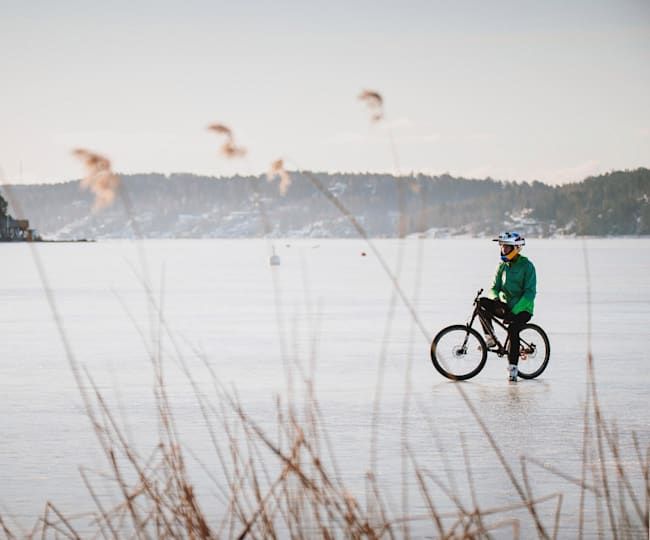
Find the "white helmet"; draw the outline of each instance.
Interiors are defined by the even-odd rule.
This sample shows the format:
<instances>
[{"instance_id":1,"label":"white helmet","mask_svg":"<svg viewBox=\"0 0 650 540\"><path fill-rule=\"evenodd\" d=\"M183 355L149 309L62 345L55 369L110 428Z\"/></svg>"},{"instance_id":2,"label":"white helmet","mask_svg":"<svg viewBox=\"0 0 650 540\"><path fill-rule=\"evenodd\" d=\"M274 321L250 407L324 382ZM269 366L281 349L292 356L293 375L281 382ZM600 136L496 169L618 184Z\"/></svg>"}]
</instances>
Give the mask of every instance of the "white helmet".
<instances>
[{"instance_id":1,"label":"white helmet","mask_svg":"<svg viewBox=\"0 0 650 540\"><path fill-rule=\"evenodd\" d=\"M514 247L509 253L500 255L501 261L508 263L513 261L518 255L525 243L525 239L515 232L503 232L498 237L492 240L498 242L500 246L506 245Z\"/></svg>"},{"instance_id":2,"label":"white helmet","mask_svg":"<svg viewBox=\"0 0 650 540\"><path fill-rule=\"evenodd\" d=\"M519 234L515 232L502 232L498 237L493 239L493 241L499 242L499 245L505 245L516 246L520 247L525 245L525 239Z\"/></svg>"}]
</instances>

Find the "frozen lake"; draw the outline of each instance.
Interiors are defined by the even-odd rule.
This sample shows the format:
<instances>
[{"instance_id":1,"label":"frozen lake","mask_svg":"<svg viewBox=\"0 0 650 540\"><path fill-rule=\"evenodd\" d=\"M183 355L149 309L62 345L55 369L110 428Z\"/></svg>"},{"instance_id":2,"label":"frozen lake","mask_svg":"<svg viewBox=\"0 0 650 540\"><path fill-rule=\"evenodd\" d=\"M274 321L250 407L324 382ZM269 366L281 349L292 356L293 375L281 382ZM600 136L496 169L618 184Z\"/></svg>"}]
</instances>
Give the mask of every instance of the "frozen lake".
<instances>
[{"instance_id":1,"label":"frozen lake","mask_svg":"<svg viewBox=\"0 0 650 540\"><path fill-rule=\"evenodd\" d=\"M296 400L301 400L301 373L312 376L343 478L352 493L363 493L364 477L370 466L370 437L375 396L380 388L378 476L398 514L401 510L403 487L410 492L408 514L424 513L413 478L402 476L404 442L409 444L421 468L431 471L470 508L473 494L483 509L521 502L496 455L454 384L435 372L429 358L430 339L443 326L466 321L476 289L489 287L498 259L498 248L487 239L379 240L374 244L394 271L422 326L418 326L399 297L391 313L392 284L371 249L361 240L274 240L282 265L269 267L270 242L262 240L189 240L35 245L74 355L110 399L143 453L158 439L152 392L153 372L147 349L162 347L167 387L184 443L206 467L218 469L194 393L180 367L180 356L207 393L212 387L201 358L205 358L222 383L236 389L247 412L265 426L272 426L275 394L291 399L286 380L291 377ZM615 421L628 470L641 503L646 504L631 434L635 431L644 453L650 445L649 407L650 373L650 239L530 240L524 252L537 266L538 296L533 321L546 329L551 342L551 362L539 380L506 383L506 360L491 356L483 373L461 385L517 474L522 455L577 478L581 475L589 320L599 399L608 420ZM77 468L107 469L87 418L29 244L1 244L0 249L0 362L2 437L0 441L0 516L29 527L50 500L67 515L93 508ZM528 463L535 497L563 493L559 536L576 537L580 488L554 473ZM210 498L213 488L199 465L187 460L205 508L219 508ZM149 308L142 280L150 284L175 341L165 334L159 341L160 320ZM592 538L598 531L595 496L587 495L585 535ZM528 513L517 510L494 515L494 522L519 517L524 538L534 531ZM541 520L552 528L557 499L539 505ZM417 538L435 534L429 524L414 524L411 531ZM441 490L438 505L442 512L456 507ZM466 445L474 489L470 489L462 440ZM496 537L512 537L512 527L496 530Z\"/></svg>"}]
</instances>

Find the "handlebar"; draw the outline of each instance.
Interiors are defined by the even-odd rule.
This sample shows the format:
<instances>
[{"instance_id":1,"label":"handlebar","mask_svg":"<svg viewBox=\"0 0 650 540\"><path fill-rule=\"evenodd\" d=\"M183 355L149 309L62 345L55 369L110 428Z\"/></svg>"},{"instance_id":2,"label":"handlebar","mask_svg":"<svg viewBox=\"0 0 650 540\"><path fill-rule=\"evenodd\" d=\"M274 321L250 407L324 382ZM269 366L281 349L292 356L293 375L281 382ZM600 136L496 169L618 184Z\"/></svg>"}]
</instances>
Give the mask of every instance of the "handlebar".
<instances>
[{"instance_id":1,"label":"handlebar","mask_svg":"<svg viewBox=\"0 0 650 540\"><path fill-rule=\"evenodd\" d=\"M483 293L484 289L482 288L480 289L479 289L474 300L474 304L476 304L478 301L481 294Z\"/></svg>"}]
</instances>

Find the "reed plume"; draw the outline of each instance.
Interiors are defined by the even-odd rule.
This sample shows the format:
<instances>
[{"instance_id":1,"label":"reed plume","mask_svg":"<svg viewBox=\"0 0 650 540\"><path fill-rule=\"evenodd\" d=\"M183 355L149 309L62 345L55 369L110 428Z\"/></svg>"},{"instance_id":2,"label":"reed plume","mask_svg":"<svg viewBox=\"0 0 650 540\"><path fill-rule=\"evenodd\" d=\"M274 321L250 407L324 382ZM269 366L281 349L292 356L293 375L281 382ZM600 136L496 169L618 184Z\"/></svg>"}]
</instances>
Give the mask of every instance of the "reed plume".
<instances>
[{"instance_id":1,"label":"reed plume","mask_svg":"<svg viewBox=\"0 0 650 540\"><path fill-rule=\"evenodd\" d=\"M222 124L213 124L209 126L208 125L208 130L214 131L216 133L225 135L231 139L233 135L231 129L226 126Z\"/></svg>"},{"instance_id":2,"label":"reed plume","mask_svg":"<svg viewBox=\"0 0 650 540\"><path fill-rule=\"evenodd\" d=\"M285 195L289 188L291 184L291 178L287 171L285 170L283 160L279 159L272 162L269 170L267 174L267 179L269 182L273 181L277 176L280 180L279 189L280 195Z\"/></svg>"},{"instance_id":3,"label":"reed plume","mask_svg":"<svg viewBox=\"0 0 650 540\"><path fill-rule=\"evenodd\" d=\"M225 391L207 359L196 353L211 375L214 392L201 390L194 365L187 364L162 311L162 302L150 301L159 321L158 345L146 346L155 371L154 383L159 441L144 455L129 445L127 434L87 371L85 379L76 376L90 419L110 470L100 476L102 491L92 485L83 469L82 475L96 508L91 515L77 516L90 521L92 537L196 539L229 538L378 538L413 537L408 524L428 523L431 533L443 538L490 538L490 533L511 526L515 538L519 537L520 517L510 517L514 510L527 510L541 538L557 538L563 493L533 495L522 457L522 480L518 479L463 387L456 385L470 411L488 439L521 500L511 504L480 508L465 438L461 440L472 500L470 506L435 475L438 465L425 455L433 470L420 466L407 441L403 447L406 470L402 490L412 481L421 495L414 504L404 504L400 514L383 502L391 497L373 471L368 476L367 504L345 485L336 466L335 448L327 431L327 420L314 395L311 379L304 378L305 402L277 400L277 424L265 429L245 410L235 391ZM641 446L634 435L638 464L628 473L615 427L606 424L596 396L592 356L589 350L588 403L584 414L592 413L593 430L585 433L585 471L581 480L561 475L607 504L613 538L621 525L637 527L630 532L648 535L648 501L650 497L650 449ZM171 354L190 381L224 479L214 479L222 513L213 500L202 506L186 466L184 451L191 451L181 440L163 377L163 360L169 352L161 346L163 334L172 343ZM360 221L314 174L306 173L315 187L348 219L370 246L390 279L395 298L400 297L428 343L431 339L414 306L402 289L399 270L393 274ZM111 203L120 180L112 173L109 159L80 148L73 152L89 170L81 185L101 195L102 204L108 200L105 191L110 191ZM89 533L75 530L75 523L48 501L43 517L25 538L78 538ZM242 157L246 151L235 144L232 131L220 123L207 128L225 139L220 151L227 157ZM377 92L365 91L358 97L370 107L375 122L384 118L383 100ZM280 158L272 163L266 178L280 177L279 191L284 194L292 181ZM536 506L552 500L558 501L551 529L543 526ZM597 446L592 465L593 485L586 483L588 450ZM0 527L8 538L17 538L0 513ZM444 513L436 509L441 495L450 503ZM51 293L49 298L56 321L60 320ZM115 493L105 497L107 477ZM77 368L70 348L65 347L72 366ZM604 465L612 459L615 464L614 474ZM40 276L49 291L41 264ZM267 232L269 222L261 205ZM632 482L641 476L640 488ZM599 523L599 536L605 534ZM619 485L619 492L608 486ZM149 283L144 287L150 297ZM63 325L58 330L65 337Z\"/></svg>"},{"instance_id":4,"label":"reed plume","mask_svg":"<svg viewBox=\"0 0 650 540\"><path fill-rule=\"evenodd\" d=\"M359 96L359 99L364 102L370 111L371 115L371 119L373 122L377 122L383 119L384 115L383 106L383 98L378 92L369 90L363 90Z\"/></svg>"},{"instance_id":5,"label":"reed plume","mask_svg":"<svg viewBox=\"0 0 650 540\"><path fill-rule=\"evenodd\" d=\"M245 148L237 145L235 143L234 135L231 129L224 125L216 123L217 124L212 124L207 127L208 130L225 137L226 141L220 146L220 153L227 158L235 158L244 157L247 152Z\"/></svg>"},{"instance_id":6,"label":"reed plume","mask_svg":"<svg viewBox=\"0 0 650 540\"><path fill-rule=\"evenodd\" d=\"M90 190L95 195L94 210L98 210L109 206L114 202L115 196L120 185L120 178L111 169L111 161L105 157L85 149L79 149L72 150L73 155L82 161L86 169L86 175L81 181L81 188Z\"/></svg>"}]
</instances>

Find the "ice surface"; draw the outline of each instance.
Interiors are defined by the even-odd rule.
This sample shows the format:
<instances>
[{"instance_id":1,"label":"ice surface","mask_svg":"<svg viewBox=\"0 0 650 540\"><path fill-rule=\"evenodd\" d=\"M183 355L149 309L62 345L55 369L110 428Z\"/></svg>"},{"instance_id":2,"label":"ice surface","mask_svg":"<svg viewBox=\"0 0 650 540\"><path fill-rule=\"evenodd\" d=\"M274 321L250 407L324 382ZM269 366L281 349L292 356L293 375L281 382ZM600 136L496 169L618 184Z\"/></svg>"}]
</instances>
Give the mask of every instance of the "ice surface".
<instances>
[{"instance_id":1,"label":"ice surface","mask_svg":"<svg viewBox=\"0 0 650 540\"><path fill-rule=\"evenodd\" d=\"M235 389L250 415L272 430L274 395L292 399L287 386L288 365L296 400L301 400L301 376L313 378L343 478L352 492L363 494L364 474L369 468L372 415L381 365L378 474L399 512L403 485L416 494L413 476L402 479L403 443L406 439L421 467L433 472L471 508L472 491L483 508L520 501L490 445L453 383L440 377L429 360L430 339L443 326L466 321L476 289L488 287L498 261L497 247L489 240L465 239L375 241L424 328L415 323L373 252L363 240L274 240L282 265L269 267L270 242L262 240L191 240L35 245L75 359L86 368L119 412L138 447L145 449L158 437L152 392L153 375L150 354L162 346L167 386L185 445L210 469L219 469L193 392L182 370L178 352L208 396L214 388L200 357L205 358L222 383ZM615 421L625 451L624 461L635 471L631 432L636 431L643 449L649 446L648 397L650 386L650 240L646 239L530 240L524 252L537 266L538 296L533 321L547 329L552 351L549 369L537 380L506 383L506 361L491 355L484 371L462 386L517 474L522 454L580 478L589 325L600 400L607 418ZM69 514L91 507L77 467L106 470L88 420L29 244L0 245L0 366L2 425L0 444L0 513L14 515L20 524L31 525L49 499ZM565 494L560 525L563 535L576 536L579 488L562 478L529 464L534 495ZM199 493L208 499L214 489L197 464L189 460ZM543 520L552 523L556 501L539 505ZM150 297L162 308L167 334L157 313L150 309ZM474 490L470 488L462 442L466 445ZM455 506L440 491L440 511ZM415 495L409 513L424 513ZM525 526L531 528L525 512L518 512ZM591 513L589 531L597 530Z\"/></svg>"}]
</instances>

